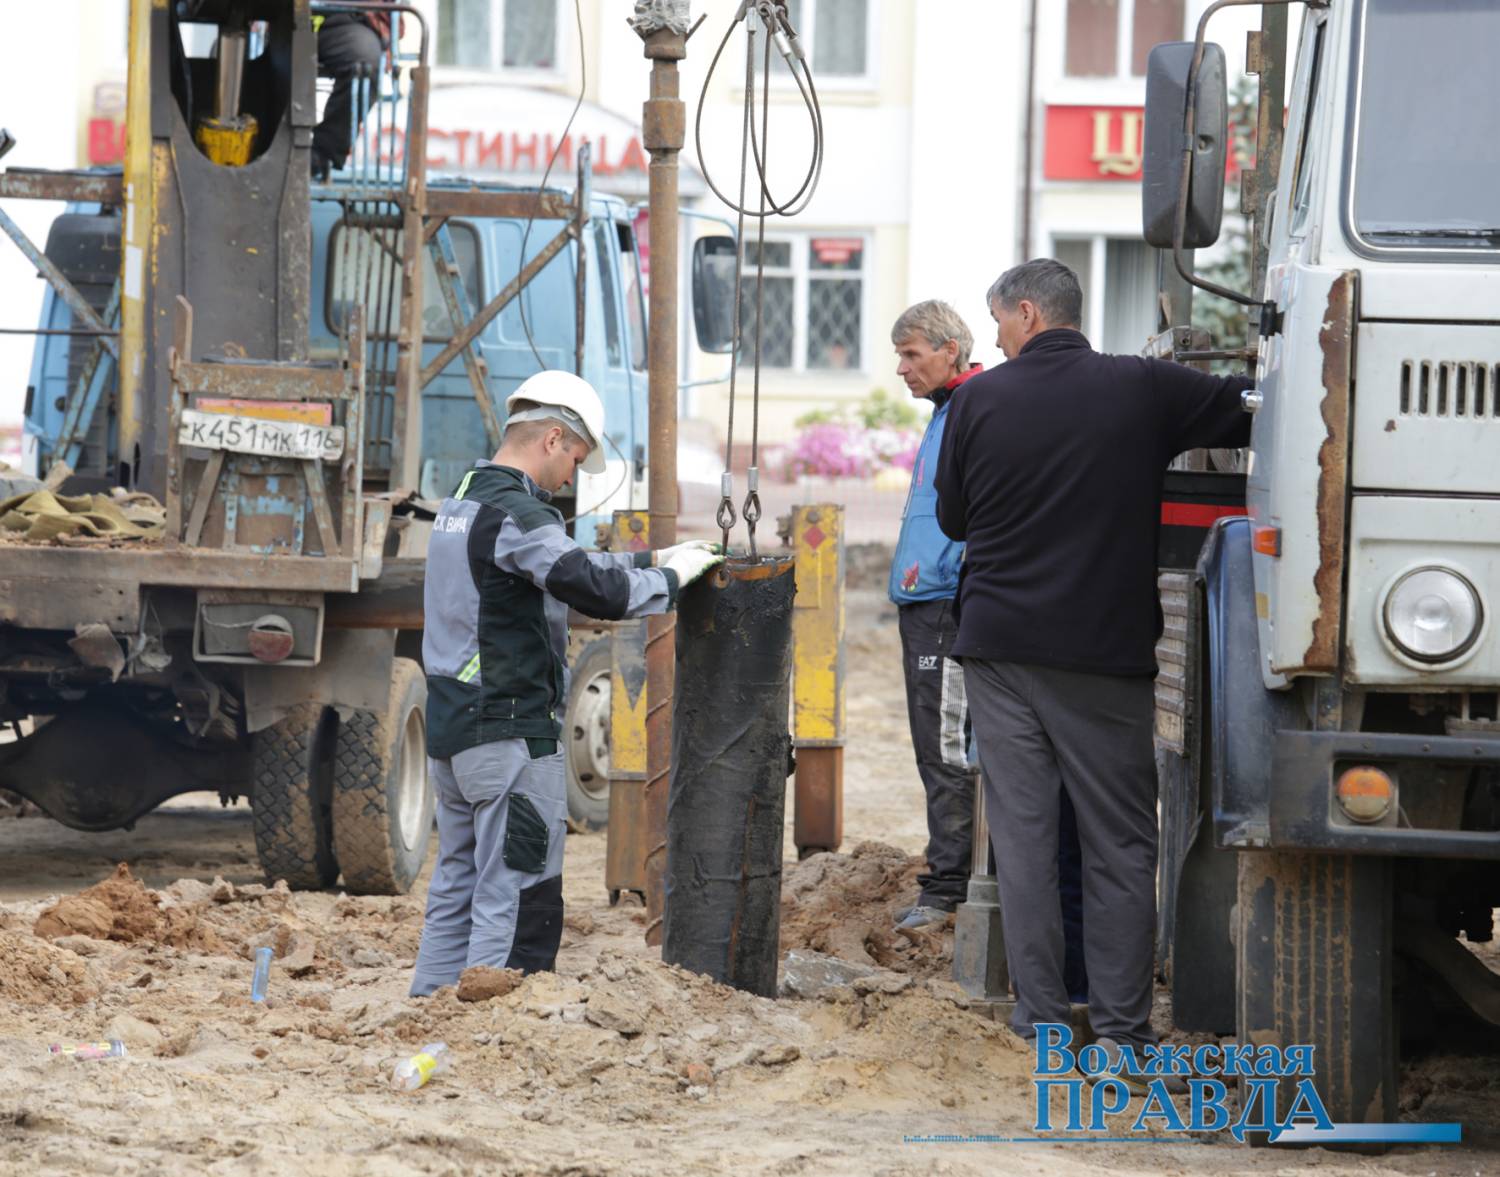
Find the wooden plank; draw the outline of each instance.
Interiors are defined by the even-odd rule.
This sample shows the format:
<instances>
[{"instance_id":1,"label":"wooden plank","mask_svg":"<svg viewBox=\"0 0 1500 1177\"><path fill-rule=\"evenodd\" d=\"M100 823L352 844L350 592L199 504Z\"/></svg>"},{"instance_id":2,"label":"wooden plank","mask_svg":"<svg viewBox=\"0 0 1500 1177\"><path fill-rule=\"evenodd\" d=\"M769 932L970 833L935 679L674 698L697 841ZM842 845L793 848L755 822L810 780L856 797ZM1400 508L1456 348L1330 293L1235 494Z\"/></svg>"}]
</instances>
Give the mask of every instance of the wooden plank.
<instances>
[{"instance_id":1,"label":"wooden plank","mask_svg":"<svg viewBox=\"0 0 1500 1177\"><path fill-rule=\"evenodd\" d=\"M189 546L197 546L200 541L207 514L213 499L225 461L225 450L215 450L209 457L199 481L191 509L184 541Z\"/></svg>"},{"instance_id":2,"label":"wooden plank","mask_svg":"<svg viewBox=\"0 0 1500 1177\"><path fill-rule=\"evenodd\" d=\"M332 514L321 470L317 462L307 461L298 464L319 531L322 550L325 556L333 556L340 550L339 538L334 529Z\"/></svg>"}]
</instances>

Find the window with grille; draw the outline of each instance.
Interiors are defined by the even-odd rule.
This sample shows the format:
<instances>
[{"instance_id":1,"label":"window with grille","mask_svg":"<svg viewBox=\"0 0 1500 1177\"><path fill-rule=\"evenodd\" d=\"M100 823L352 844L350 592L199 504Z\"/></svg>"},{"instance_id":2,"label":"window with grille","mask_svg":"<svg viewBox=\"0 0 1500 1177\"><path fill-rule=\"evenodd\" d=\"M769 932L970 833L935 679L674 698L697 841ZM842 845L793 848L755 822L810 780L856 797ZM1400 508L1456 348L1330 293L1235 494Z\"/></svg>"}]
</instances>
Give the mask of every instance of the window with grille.
<instances>
[{"instance_id":1,"label":"window with grille","mask_svg":"<svg viewBox=\"0 0 1500 1177\"><path fill-rule=\"evenodd\" d=\"M1064 69L1066 76L1081 78L1112 78L1126 76L1144 77L1150 50L1160 42L1181 40L1184 34L1185 0L1067 0Z\"/></svg>"},{"instance_id":2,"label":"window with grille","mask_svg":"<svg viewBox=\"0 0 1500 1177\"><path fill-rule=\"evenodd\" d=\"M559 24L557 0L438 0L436 64L463 68L528 72L555 72L559 67Z\"/></svg>"},{"instance_id":3,"label":"window with grille","mask_svg":"<svg viewBox=\"0 0 1500 1177\"><path fill-rule=\"evenodd\" d=\"M831 78L858 79L870 75L870 0L788 0L788 14L812 66L815 81ZM785 65L773 49L773 58L781 75L787 74Z\"/></svg>"},{"instance_id":4,"label":"window with grille","mask_svg":"<svg viewBox=\"0 0 1500 1177\"><path fill-rule=\"evenodd\" d=\"M754 269L762 248L755 242L747 243L741 287L741 338L740 361L746 365L753 364L757 318L764 322L760 333L761 363L763 367L790 368L794 366L796 326L795 305L795 275L793 269L793 243L785 241L766 241L763 246L764 271L758 280Z\"/></svg>"},{"instance_id":5,"label":"window with grille","mask_svg":"<svg viewBox=\"0 0 1500 1177\"><path fill-rule=\"evenodd\" d=\"M765 368L819 371L860 370L864 357L864 311L867 240L864 236L828 234L765 241L765 269L759 304L764 324L761 341L761 364ZM753 267L758 254L756 242L746 243L746 269L741 282L742 345L739 362L748 367L753 361L754 331L757 318L756 276Z\"/></svg>"}]
</instances>

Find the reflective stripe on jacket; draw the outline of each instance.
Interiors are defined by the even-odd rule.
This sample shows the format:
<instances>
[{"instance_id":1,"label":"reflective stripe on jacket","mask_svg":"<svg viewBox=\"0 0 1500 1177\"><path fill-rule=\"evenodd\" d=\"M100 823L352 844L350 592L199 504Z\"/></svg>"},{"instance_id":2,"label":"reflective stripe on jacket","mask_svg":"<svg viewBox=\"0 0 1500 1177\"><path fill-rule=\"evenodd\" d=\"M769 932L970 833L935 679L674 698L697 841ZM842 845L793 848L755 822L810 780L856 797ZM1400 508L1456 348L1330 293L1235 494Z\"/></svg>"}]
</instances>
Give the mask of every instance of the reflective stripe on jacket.
<instances>
[{"instance_id":1,"label":"reflective stripe on jacket","mask_svg":"<svg viewBox=\"0 0 1500 1177\"><path fill-rule=\"evenodd\" d=\"M431 755L442 758L483 743L514 738L558 739L567 686L568 609L606 620L662 613L674 605L678 586L675 572L650 567L651 554L588 552L567 535L562 515L528 476L511 468L482 461L466 474L458 490L442 503L429 544L425 579L423 659L428 682L428 744Z\"/></svg>"}]
</instances>

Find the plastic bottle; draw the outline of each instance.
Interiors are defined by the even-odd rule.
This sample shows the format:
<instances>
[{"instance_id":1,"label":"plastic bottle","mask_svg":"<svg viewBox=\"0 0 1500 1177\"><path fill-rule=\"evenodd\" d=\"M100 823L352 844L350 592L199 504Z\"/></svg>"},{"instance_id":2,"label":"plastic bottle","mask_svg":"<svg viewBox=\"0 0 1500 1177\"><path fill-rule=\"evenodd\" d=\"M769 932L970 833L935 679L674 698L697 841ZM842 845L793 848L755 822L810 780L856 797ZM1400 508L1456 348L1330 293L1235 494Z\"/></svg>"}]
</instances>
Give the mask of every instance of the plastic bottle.
<instances>
[{"instance_id":1,"label":"plastic bottle","mask_svg":"<svg viewBox=\"0 0 1500 1177\"><path fill-rule=\"evenodd\" d=\"M119 1039L105 1041L74 1043L54 1043L49 1046L49 1053L55 1056L69 1056L78 1060L91 1060L126 1057L127 1051L125 1044Z\"/></svg>"},{"instance_id":2,"label":"plastic bottle","mask_svg":"<svg viewBox=\"0 0 1500 1177\"><path fill-rule=\"evenodd\" d=\"M445 1043L438 1042L424 1046L421 1052L397 1064L392 1075L392 1086L401 1091L414 1091L424 1086L432 1076L446 1071L451 1063L451 1052Z\"/></svg>"},{"instance_id":3,"label":"plastic bottle","mask_svg":"<svg viewBox=\"0 0 1500 1177\"><path fill-rule=\"evenodd\" d=\"M252 981L251 998L252 1002L263 1002L266 997L270 965L274 954L269 946L256 949L255 963Z\"/></svg>"}]
</instances>

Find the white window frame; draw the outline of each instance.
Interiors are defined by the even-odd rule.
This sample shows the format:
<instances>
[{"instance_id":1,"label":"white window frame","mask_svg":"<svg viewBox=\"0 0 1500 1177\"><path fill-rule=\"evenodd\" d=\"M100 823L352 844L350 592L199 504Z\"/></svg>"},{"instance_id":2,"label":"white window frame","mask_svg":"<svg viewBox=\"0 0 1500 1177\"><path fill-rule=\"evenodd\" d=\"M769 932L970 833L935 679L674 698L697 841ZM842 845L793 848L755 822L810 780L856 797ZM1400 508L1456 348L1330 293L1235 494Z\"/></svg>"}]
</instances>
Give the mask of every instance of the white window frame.
<instances>
[{"instance_id":1,"label":"white window frame","mask_svg":"<svg viewBox=\"0 0 1500 1177\"><path fill-rule=\"evenodd\" d=\"M1116 71L1112 74L1085 76L1076 76L1067 73L1067 10L1066 2L1059 8L1062 14L1061 33L1059 40L1059 77L1071 84L1106 83L1118 81L1144 84L1144 75L1136 75L1130 70L1133 53L1134 11L1137 0L1118 0L1116 60ZM1192 0L1184 0L1183 27L1185 31L1193 19L1194 5Z\"/></svg>"},{"instance_id":2,"label":"white window frame","mask_svg":"<svg viewBox=\"0 0 1500 1177\"><path fill-rule=\"evenodd\" d=\"M833 378L848 377L867 377L871 372L871 330L873 271L871 260L874 236L873 231L841 228L830 228L801 231L766 233L766 245L785 244L790 245L791 263L789 267L767 267L767 276L791 277L793 282L793 361L790 367L769 367L763 363L762 371ZM857 273L861 282L860 301L859 365L845 369L814 367L808 364L810 293L811 282L852 276L853 271L813 271L810 258L811 240L824 237L836 237L861 241L861 268ZM753 367L753 341L747 336L740 361L742 371ZM751 297L753 301L754 267L747 265L742 278L752 285ZM747 325L753 321L753 306L744 306L741 317ZM747 233L747 245L756 239Z\"/></svg>"},{"instance_id":3,"label":"white window frame","mask_svg":"<svg viewBox=\"0 0 1500 1177\"><path fill-rule=\"evenodd\" d=\"M555 82L567 75L564 60L567 32L562 0L550 0L554 7L556 16L554 23L554 65L550 70L503 66L502 61L504 38L505 0L488 0L490 11L490 33L489 64L485 68L435 62L435 68L448 78L462 78L466 77L490 79L497 75L520 83L537 82ZM438 2L433 0L433 47L438 44L439 27L442 17Z\"/></svg>"},{"instance_id":4,"label":"white window frame","mask_svg":"<svg viewBox=\"0 0 1500 1177\"><path fill-rule=\"evenodd\" d=\"M1045 233L1050 246L1047 256L1056 256L1058 243L1063 242L1077 243L1086 242L1089 246L1089 279L1085 293L1081 331L1096 349L1103 350L1107 309L1106 278L1108 263L1108 248L1111 241L1139 242L1140 238L1118 228L1092 230L1084 229L1060 228Z\"/></svg>"},{"instance_id":5,"label":"white window frame","mask_svg":"<svg viewBox=\"0 0 1500 1177\"><path fill-rule=\"evenodd\" d=\"M877 82L875 63L879 60L880 47L879 36L882 0L866 0L866 51L863 71L859 74L839 75L820 74L813 65L814 81L820 94L843 91L868 91L876 88ZM817 0L801 0L802 6L801 26L797 30L799 40L810 65L814 63L817 16ZM773 90L797 91L796 81L784 67L773 70L771 82Z\"/></svg>"}]
</instances>

